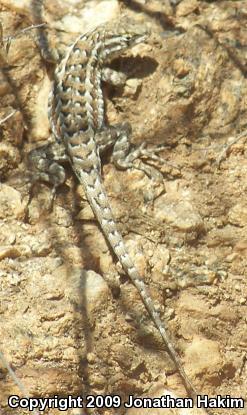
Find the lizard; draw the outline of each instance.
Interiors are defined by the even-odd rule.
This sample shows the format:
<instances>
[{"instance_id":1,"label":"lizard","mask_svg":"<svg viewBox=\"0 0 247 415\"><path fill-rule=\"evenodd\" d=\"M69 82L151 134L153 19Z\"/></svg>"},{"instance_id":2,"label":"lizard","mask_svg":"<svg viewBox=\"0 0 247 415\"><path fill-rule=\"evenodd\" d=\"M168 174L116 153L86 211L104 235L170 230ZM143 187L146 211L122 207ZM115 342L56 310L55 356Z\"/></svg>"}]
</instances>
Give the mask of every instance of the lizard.
<instances>
[{"instance_id":1,"label":"lizard","mask_svg":"<svg viewBox=\"0 0 247 415\"><path fill-rule=\"evenodd\" d=\"M100 156L106 148L113 147L113 161L118 168L123 169L133 167L133 163L137 158L148 157L155 160L159 159L154 150L150 151L143 145L134 148L130 143L131 126L126 122L121 125L110 126L106 125L104 97L101 85L102 81L109 82L115 85L124 83L126 76L107 67L108 63L127 49L137 44L145 42L151 32L142 24L126 18L121 18L99 26L84 34L79 35L69 47L55 70L53 86L49 97L48 114L52 132L56 139L56 143L48 145L48 154L44 146L32 151L29 157L32 165L36 167L40 178L53 183L54 194L57 187L65 181L65 173L64 168L59 162L68 160L75 175L82 186L88 201L101 228L105 237L124 270L138 291L150 317L157 329L182 381L189 396L196 400L197 394L190 380L184 370L181 359L176 351L167 329L162 321L144 281L133 262L127 250L122 236L118 230L106 193L101 176L101 160Z\"/></svg>"}]
</instances>

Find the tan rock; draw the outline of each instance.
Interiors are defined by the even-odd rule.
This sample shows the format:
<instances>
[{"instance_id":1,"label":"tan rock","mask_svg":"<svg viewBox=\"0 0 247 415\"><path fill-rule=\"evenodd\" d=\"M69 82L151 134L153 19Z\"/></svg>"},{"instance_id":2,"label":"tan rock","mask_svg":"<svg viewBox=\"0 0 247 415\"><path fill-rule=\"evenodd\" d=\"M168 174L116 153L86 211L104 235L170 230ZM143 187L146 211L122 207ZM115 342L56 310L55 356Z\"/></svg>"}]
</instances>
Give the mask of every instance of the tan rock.
<instances>
[{"instance_id":1,"label":"tan rock","mask_svg":"<svg viewBox=\"0 0 247 415\"><path fill-rule=\"evenodd\" d=\"M196 231L201 231L203 228L203 222L201 217L192 204L188 201L180 200L176 197L165 195L156 200L155 207L157 210L157 214L160 219L166 221L183 232Z\"/></svg>"},{"instance_id":2,"label":"tan rock","mask_svg":"<svg viewBox=\"0 0 247 415\"><path fill-rule=\"evenodd\" d=\"M69 296L70 299L77 302L78 304L82 304L83 297L86 298L86 302L84 305L88 314L89 319L94 320L97 310L104 308L107 302L109 294L109 288L103 278L98 274L92 271L88 271L77 269L71 269L69 272L71 276L70 282L70 286L66 290L66 296ZM65 271L65 267L61 268ZM60 271L57 272L60 273Z\"/></svg>"},{"instance_id":3,"label":"tan rock","mask_svg":"<svg viewBox=\"0 0 247 415\"><path fill-rule=\"evenodd\" d=\"M18 248L11 246L0 246L0 260L4 258L15 258L20 256L21 254L20 250Z\"/></svg>"},{"instance_id":4,"label":"tan rock","mask_svg":"<svg viewBox=\"0 0 247 415\"><path fill-rule=\"evenodd\" d=\"M238 203L230 209L229 214L228 212L229 222L231 223L238 226L247 226L247 204L243 202L244 203Z\"/></svg>"},{"instance_id":5,"label":"tan rock","mask_svg":"<svg viewBox=\"0 0 247 415\"><path fill-rule=\"evenodd\" d=\"M202 375L206 378L214 375L218 376L218 374L221 370L223 366L223 362L221 357L219 344L215 341L214 341L197 336L195 336L190 345L185 352L185 369L187 366L191 376L202 376Z\"/></svg>"},{"instance_id":6,"label":"tan rock","mask_svg":"<svg viewBox=\"0 0 247 415\"><path fill-rule=\"evenodd\" d=\"M22 200L22 198L21 193L13 188L5 184L0 184L0 218L11 217L15 217L13 218L19 219L23 218L25 213L25 204Z\"/></svg>"}]
</instances>

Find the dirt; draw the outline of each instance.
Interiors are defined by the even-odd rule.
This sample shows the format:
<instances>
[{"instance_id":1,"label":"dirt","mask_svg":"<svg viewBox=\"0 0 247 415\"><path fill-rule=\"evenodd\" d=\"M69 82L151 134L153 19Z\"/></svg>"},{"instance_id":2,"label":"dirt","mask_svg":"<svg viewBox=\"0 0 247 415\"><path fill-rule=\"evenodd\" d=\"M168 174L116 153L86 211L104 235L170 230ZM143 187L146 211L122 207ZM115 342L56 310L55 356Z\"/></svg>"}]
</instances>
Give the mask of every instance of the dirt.
<instances>
[{"instance_id":1,"label":"dirt","mask_svg":"<svg viewBox=\"0 0 247 415\"><path fill-rule=\"evenodd\" d=\"M246 267L247 263L246 136L227 147L246 128L247 110L247 66L245 1L107 1L50 1L40 12L33 1L1 0L0 21L3 27L3 39L0 56L0 227L0 349L32 398L74 395L118 395L126 402L129 396L161 396L170 392L180 396L187 396L174 366L162 345L161 339L150 321L138 294L116 262L95 220L81 188L68 166L66 183L59 189L52 208L50 204L51 186L37 182L31 192L32 173L27 166L26 157L30 149L45 143L50 135L47 113L47 99L53 77L54 63L45 61L40 52L40 37L34 29L18 35L20 31L34 23L39 23L43 14L49 28L45 32L50 45L56 44L61 53L81 29L104 18L111 19L119 13L125 13L147 24L152 32L147 43L136 46L112 62L111 66L127 74L128 80L123 88L104 87L107 107L107 121L112 124L128 120L133 128L132 140L137 145L145 141L149 147L163 145L160 155L165 162L149 163L152 178L137 170L118 171L108 158L104 159L103 172L104 181L115 216L130 253L147 284L171 335L186 372L199 392L212 397L228 395L246 400L247 300ZM10 409L7 405L8 395L23 395L13 381L4 364L0 363L0 413L4 415L29 413L23 409ZM92 414L139 414L137 409L126 411L123 407L116 409L87 409ZM228 409L212 409L213 414L247 414L246 409ZM86 413L77 409L63 412L76 415ZM170 415L166 408L156 413ZM192 415L192 411L171 413ZM61 413L55 409L43 413ZM1 122L12 111L10 118Z\"/></svg>"}]
</instances>

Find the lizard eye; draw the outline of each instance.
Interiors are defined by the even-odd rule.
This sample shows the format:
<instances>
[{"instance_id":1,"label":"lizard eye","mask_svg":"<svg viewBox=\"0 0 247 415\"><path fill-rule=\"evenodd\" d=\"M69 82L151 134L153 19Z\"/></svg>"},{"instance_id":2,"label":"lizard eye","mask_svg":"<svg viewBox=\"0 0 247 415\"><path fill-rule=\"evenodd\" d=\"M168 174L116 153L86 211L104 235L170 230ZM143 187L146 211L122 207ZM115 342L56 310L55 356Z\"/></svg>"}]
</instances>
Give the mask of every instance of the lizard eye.
<instances>
[{"instance_id":1,"label":"lizard eye","mask_svg":"<svg viewBox=\"0 0 247 415\"><path fill-rule=\"evenodd\" d=\"M139 41L140 36L136 35L129 35L127 39L127 43L129 46L133 45L140 42Z\"/></svg>"},{"instance_id":2,"label":"lizard eye","mask_svg":"<svg viewBox=\"0 0 247 415\"><path fill-rule=\"evenodd\" d=\"M126 35L125 39L127 44L130 44L132 39L132 36L130 35Z\"/></svg>"}]
</instances>

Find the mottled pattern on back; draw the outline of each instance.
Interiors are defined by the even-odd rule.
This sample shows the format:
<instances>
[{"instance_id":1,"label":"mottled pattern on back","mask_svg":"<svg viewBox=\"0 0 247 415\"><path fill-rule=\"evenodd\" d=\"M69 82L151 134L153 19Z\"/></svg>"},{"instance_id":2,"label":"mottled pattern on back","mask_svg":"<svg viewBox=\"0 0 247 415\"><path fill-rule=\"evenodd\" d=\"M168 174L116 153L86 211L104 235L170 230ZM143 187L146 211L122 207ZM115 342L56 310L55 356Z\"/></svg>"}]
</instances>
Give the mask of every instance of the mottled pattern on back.
<instances>
[{"instance_id":1,"label":"mottled pattern on back","mask_svg":"<svg viewBox=\"0 0 247 415\"><path fill-rule=\"evenodd\" d=\"M86 131L91 128L95 131L101 130L104 126L104 101L101 86L103 64L118 55L120 50L127 49L129 45L138 43L147 37L147 29L142 25L133 24L129 19L125 19L120 22L114 21L106 27L105 25L98 27L84 35L80 35L69 48L64 58L56 70L54 86L50 101L51 110L50 115L51 122L55 124L58 135L63 134L71 136L71 135ZM84 141L88 137L84 134ZM127 41L121 38L124 35Z\"/></svg>"}]
</instances>

